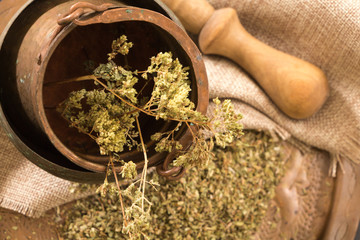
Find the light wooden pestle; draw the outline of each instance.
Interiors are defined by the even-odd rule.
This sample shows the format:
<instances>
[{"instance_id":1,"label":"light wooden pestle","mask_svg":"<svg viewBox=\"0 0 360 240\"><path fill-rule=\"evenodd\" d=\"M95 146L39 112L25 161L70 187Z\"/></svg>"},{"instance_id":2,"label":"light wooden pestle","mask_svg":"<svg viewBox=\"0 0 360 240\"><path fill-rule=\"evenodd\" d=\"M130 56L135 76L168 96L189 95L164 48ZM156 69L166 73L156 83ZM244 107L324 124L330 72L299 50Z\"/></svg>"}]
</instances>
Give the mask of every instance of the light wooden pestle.
<instances>
[{"instance_id":1,"label":"light wooden pestle","mask_svg":"<svg viewBox=\"0 0 360 240\"><path fill-rule=\"evenodd\" d=\"M199 34L202 28L208 20L212 15L215 10L206 0L162 0L175 14L179 18L181 22L184 26L186 30L194 34Z\"/></svg>"},{"instance_id":2,"label":"light wooden pestle","mask_svg":"<svg viewBox=\"0 0 360 240\"><path fill-rule=\"evenodd\" d=\"M275 49L258 40L252 36L244 29L239 20L236 11L231 8L227 8L211 11L212 7L206 0L163 0L174 12L182 22L187 22L187 25L191 25L191 32L196 33L200 31L199 40L200 48L204 54L218 54L229 58L236 62L255 78L255 79L277 106L286 114L290 117L296 119L302 119L310 117L320 109L326 100L329 94L329 88L327 80L323 72L317 67L310 63Z\"/></svg>"},{"instance_id":3,"label":"light wooden pestle","mask_svg":"<svg viewBox=\"0 0 360 240\"><path fill-rule=\"evenodd\" d=\"M199 44L202 51L206 54L217 54L228 57L244 68L249 74L253 76L277 106L285 113L289 116L296 119L303 119L311 116L319 110L327 98L329 91L327 80L323 72L317 67L310 63L275 49L258 40L249 34L243 27L239 21L236 11L231 8L223 8L225 9L216 10L203 28L199 37Z\"/></svg>"}]
</instances>

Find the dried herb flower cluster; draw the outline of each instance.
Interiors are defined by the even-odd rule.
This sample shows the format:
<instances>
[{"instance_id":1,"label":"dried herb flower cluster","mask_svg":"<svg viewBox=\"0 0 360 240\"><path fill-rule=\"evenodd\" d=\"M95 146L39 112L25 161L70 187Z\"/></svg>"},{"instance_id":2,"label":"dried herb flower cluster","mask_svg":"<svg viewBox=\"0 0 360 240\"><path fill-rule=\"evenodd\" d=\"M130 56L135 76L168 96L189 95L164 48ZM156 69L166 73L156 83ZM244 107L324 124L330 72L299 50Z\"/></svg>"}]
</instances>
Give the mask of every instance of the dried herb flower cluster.
<instances>
[{"instance_id":1,"label":"dried herb flower cluster","mask_svg":"<svg viewBox=\"0 0 360 240\"><path fill-rule=\"evenodd\" d=\"M205 169L197 168L191 168L186 176L178 182L167 182L163 179L158 179L161 188L159 192L150 186L145 196L154 204L151 209L149 223L142 230L149 239L251 239L264 219L269 201L274 195L276 186L284 174L284 164L282 160L282 148L279 142L274 142L270 136L262 132L249 131L245 134L242 140L238 140L229 147L223 149L216 148L213 152L216 157ZM110 194L105 199L95 196L78 201L70 211L64 211L61 216L63 223L58 229L64 239L125 239L129 237L121 233L122 225L122 216L120 212L121 207L115 196Z\"/></svg>"},{"instance_id":2,"label":"dried herb flower cluster","mask_svg":"<svg viewBox=\"0 0 360 240\"><path fill-rule=\"evenodd\" d=\"M97 87L92 90L82 90L73 92L58 108L62 116L70 122L70 126L77 128L80 132L86 134L98 144L100 154L109 156L108 173L114 172L117 187L109 184L107 178L98 191L104 196L110 192L117 193L120 199L121 207L124 223L122 231L129 234L131 238L146 236L142 230L149 221L149 213L152 203L145 196L146 184L153 187L157 184L147 180L147 151L142 134L139 116L144 114L157 119L175 122L173 129L165 132L158 132L152 135L151 139L157 142L155 150L159 152L171 152L176 150L177 155L173 165L180 166L206 165L214 156L212 150L215 144L225 148L242 135L242 127L239 121L242 115L236 114L229 99L222 102L218 99L213 100L217 106L214 117L210 119L195 109L195 105L189 97L191 91L188 67L183 67L178 59L174 59L171 52L159 53L150 59L150 64L146 70L134 70L129 66L118 66L115 60L119 53L126 57L133 45L124 35L112 42L112 52L108 54L108 63L98 65L93 74L76 78L72 81L93 80ZM126 162L119 158L118 152L135 149L143 153L144 157L144 166L139 180L130 185L125 191L121 191L114 165L122 164L122 178L135 178L137 174L135 162ZM187 127L193 138L193 142L191 146L185 149L175 137L177 132L183 126ZM152 93L148 96L141 94L146 86L153 86ZM122 198L126 194L131 200L129 207L124 207ZM205 132L209 132L213 135L209 139L205 138ZM137 90L138 83L143 87Z\"/></svg>"}]
</instances>

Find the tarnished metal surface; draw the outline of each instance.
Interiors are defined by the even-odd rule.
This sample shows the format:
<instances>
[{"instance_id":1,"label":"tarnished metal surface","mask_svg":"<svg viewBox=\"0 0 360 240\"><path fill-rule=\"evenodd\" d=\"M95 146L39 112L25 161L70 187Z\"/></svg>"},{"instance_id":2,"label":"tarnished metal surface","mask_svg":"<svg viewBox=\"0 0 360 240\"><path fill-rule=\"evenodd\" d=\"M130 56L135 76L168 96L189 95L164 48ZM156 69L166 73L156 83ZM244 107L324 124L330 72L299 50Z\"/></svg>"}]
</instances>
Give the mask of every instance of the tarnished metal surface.
<instances>
[{"instance_id":1,"label":"tarnished metal surface","mask_svg":"<svg viewBox=\"0 0 360 240\"><path fill-rule=\"evenodd\" d=\"M69 12L60 17L57 21L59 25L65 25L69 24L73 22L78 25L80 25L80 24L76 22L80 17L91 12L101 12L111 9L109 8L127 7L126 5L122 4L117 4L105 3L100 5L96 5L88 2L79 2L71 6Z\"/></svg>"}]
</instances>

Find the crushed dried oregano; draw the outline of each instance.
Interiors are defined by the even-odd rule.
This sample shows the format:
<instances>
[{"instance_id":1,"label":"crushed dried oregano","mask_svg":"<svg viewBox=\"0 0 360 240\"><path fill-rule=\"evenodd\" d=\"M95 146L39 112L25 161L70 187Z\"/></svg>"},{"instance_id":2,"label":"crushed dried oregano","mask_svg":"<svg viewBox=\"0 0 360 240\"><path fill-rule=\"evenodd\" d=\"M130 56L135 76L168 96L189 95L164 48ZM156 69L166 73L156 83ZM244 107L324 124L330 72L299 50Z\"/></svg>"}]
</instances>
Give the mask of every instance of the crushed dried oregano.
<instances>
[{"instance_id":1,"label":"crushed dried oregano","mask_svg":"<svg viewBox=\"0 0 360 240\"><path fill-rule=\"evenodd\" d=\"M283 175L284 169L281 144L275 141L267 134L263 132L247 131L243 138L225 149L215 148L215 161L210 161L206 168L201 169L196 167L189 169L185 177L176 182L169 182L153 174L150 178L159 182L160 186L147 186L146 196L152 203L150 218L142 223L140 230L150 239L251 239L266 213L269 201L274 197L276 187ZM97 195L79 201L69 210L65 211L60 215L63 223L59 225L59 230L63 239L129 239L128 235L122 233L123 224L120 204L116 195L107 195L104 199Z\"/></svg>"}]
</instances>

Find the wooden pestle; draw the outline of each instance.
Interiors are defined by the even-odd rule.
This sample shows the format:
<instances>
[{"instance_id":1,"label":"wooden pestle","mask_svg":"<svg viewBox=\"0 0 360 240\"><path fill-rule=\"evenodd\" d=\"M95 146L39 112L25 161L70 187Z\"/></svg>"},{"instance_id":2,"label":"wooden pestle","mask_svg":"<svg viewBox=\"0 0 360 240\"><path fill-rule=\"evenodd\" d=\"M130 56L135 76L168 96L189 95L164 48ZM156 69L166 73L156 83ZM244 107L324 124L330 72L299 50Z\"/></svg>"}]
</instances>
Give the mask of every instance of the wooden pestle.
<instances>
[{"instance_id":1,"label":"wooden pestle","mask_svg":"<svg viewBox=\"0 0 360 240\"><path fill-rule=\"evenodd\" d=\"M209 3L205 0L163 0L174 12L182 22L186 22L185 27L190 25L189 31L197 34L200 30L199 42L200 48L204 54L218 54L229 58L236 62L255 78L255 79L277 106L287 115L295 119L302 119L310 117L319 110L326 100L329 94L329 88L327 80L323 72L317 67L310 63L275 49L258 40L252 36L244 29L239 20L236 11L231 8L220 9L215 11Z\"/></svg>"},{"instance_id":2,"label":"wooden pestle","mask_svg":"<svg viewBox=\"0 0 360 240\"><path fill-rule=\"evenodd\" d=\"M179 18L181 22L184 26L186 30L194 34L199 34L202 28L208 20L212 15L215 10L206 0L162 0L175 14Z\"/></svg>"},{"instance_id":3,"label":"wooden pestle","mask_svg":"<svg viewBox=\"0 0 360 240\"><path fill-rule=\"evenodd\" d=\"M284 113L293 118L298 119L303 119L311 116L319 110L326 100L329 93L329 89L327 80L323 72L317 67L310 63L275 49L258 40L252 36L244 29L239 20L236 11L231 8L223 8L225 9L216 10L201 31L199 38L199 45L204 54L217 54L225 56L233 60L245 69L249 74L253 76L273 101Z\"/></svg>"}]
</instances>

